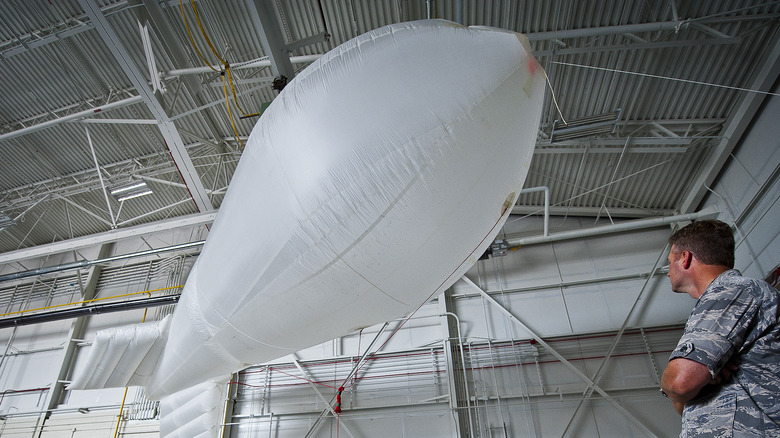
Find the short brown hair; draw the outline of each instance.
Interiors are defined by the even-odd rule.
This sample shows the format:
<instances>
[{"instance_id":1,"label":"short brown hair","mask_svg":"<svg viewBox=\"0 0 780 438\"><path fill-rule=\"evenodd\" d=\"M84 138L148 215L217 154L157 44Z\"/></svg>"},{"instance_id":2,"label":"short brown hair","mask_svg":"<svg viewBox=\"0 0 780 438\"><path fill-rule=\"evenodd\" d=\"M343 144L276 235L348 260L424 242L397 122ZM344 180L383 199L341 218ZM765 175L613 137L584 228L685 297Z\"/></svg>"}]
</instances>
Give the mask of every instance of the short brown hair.
<instances>
[{"instance_id":1,"label":"short brown hair","mask_svg":"<svg viewBox=\"0 0 780 438\"><path fill-rule=\"evenodd\" d=\"M707 219L693 222L672 234L668 241L678 251L690 251L701 262L708 265L722 265L730 268L734 268L734 259L735 243L732 229L724 222L712 219Z\"/></svg>"}]
</instances>

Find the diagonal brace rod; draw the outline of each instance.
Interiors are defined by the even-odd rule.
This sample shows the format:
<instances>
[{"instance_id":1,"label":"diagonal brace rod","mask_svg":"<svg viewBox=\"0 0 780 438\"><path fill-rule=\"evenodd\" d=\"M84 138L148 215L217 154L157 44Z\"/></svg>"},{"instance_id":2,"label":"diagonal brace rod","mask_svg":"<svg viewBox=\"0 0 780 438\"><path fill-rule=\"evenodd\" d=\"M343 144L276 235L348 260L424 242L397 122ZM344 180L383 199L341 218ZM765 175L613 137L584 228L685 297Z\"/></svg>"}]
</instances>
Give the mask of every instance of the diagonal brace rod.
<instances>
[{"instance_id":1,"label":"diagonal brace rod","mask_svg":"<svg viewBox=\"0 0 780 438\"><path fill-rule=\"evenodd\" d=\"M658 437L621 405L559 353L555 350L531 329L485 291L465 276L460 278L478 292L488 301L509 318L513 322L518 325L530 335L549 352L581 379L591 387L649 436L654 437Z\"/></svg>"},{"instance_id":2,"label":"diagonal brace rod","mask_svg":"<svg viewBox=\"0 0 780 438\"><path fill-rule=\"evenodd\" d=\"M379 339L389 324L389 322L385 322L367 348L363 355L359 359L349 374L344 380L345 384L354 375L355 375L367 358L374 353L370 353L372 347ZM325 409L311 427L305 437L308 438L313 434L321 421L329 411ZM326 404L329 408L336 399L335 394L330 401Z\"/></svg>"},{"instance_id":3,"label":"diagonal brace rod","mask_svg":"<svg viewBox=\"0 0 780 438\"><path fill-rule=\"evenodd\" d=\"M598 369L594 375L593 380L597 385L600 380L605 366L611 357L617 345L625 331L636 310L640 308L638 306L643 299L644 294L647 288L668 252L668 242L662 250L652 269L648 275L621 327L616 335ZM589 398L592 393L592 388L588 386L578 404L568 423L564 433L568 430L577 414L584 401Z\"/></svg>"},{"instance_id":4,"label":"diagonal brace rod","mask_svg":"<svg viewBox=\"0 0 780 438\"><path fill-rule=\"evenodd\" d=\"M338 416L337 415L330 403L322 394L317 387L311 375L309 375L300 363L296 355L293 353L293 362L295 365L304 376L306 378L309 385L314 391L319 399L325 404L327 408L334 417ZM354 438L354 436L351 432L343 422L341 422L340 425L350 437Z\"/></svg>"}]
</instances>

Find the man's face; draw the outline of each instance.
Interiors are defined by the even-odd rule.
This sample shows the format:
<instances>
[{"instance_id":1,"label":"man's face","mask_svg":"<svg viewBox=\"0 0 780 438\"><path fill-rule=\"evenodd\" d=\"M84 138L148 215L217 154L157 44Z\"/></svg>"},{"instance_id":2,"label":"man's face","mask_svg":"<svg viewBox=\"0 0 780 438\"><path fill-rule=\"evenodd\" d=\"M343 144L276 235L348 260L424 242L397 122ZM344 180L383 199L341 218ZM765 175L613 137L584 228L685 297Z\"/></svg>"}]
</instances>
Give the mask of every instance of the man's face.
<instances>
[{"instance_id":1,"label":"man's face","mask_svg":"<svg viewBox=\"0 0 780 438\"><path fill-rule=\"evenodd\" d=\"M682 261L683 257L682 252L677 250L673 245L667 258L669 262L668 278L670 279L672 292L682 293L687 292L681 289L682 285L682 278L684 271L682 265Z\"/></svg>"}]
</instances>

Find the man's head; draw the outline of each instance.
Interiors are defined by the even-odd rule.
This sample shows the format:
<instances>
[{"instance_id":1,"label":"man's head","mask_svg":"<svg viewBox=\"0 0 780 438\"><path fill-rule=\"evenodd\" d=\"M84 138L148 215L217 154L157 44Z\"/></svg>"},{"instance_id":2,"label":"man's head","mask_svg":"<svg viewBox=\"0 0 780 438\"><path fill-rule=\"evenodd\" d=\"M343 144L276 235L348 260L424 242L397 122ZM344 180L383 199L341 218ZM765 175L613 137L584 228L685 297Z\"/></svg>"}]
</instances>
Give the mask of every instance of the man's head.
<instances>
[{"instance_id":1,"label":"man's head","mask_svg":"<svg viewBox=\"0 0 780 438\"><path fill-rule=\"evenodd\" d=\"M726 223L718 220L709 219L694 222L682 228L673 234L668 240L672 247L672 252L679 253L687 251L693 254L699 262L708 265L725 266L730 269L734 267L734 259L735 243L732 230Z\"/></svg>"},{"instance_id":2,"label":"man's head","mask_svg":"<svg viewBox=\"0 0 780 438\"><path fill-rule=\"evenodd\" d=\"M693 223L675 232L669 239L671 249L668 256L669 264L668 276L670 280L673 292L687 293L698 300L708 284L720 273L734 267L734 252L735 244L732 232L728 225L720 221L714 220L701 220Z\"/></svg>"}]
</instances>

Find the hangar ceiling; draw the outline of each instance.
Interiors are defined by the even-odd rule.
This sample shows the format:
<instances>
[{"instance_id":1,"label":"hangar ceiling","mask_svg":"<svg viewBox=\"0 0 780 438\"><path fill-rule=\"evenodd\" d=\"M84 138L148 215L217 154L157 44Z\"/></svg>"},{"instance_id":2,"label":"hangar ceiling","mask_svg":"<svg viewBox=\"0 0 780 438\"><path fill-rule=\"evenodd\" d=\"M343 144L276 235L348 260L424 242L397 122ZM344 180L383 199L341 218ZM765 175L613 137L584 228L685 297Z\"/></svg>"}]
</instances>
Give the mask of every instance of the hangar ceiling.
<instances>
[{"instance_id":1,"label":"hangar ceiling","mask_svg":"<svg viewBox=\"0 0 780 438\"><path fill-rule=\"evenodd\" d=\"M431 18L505 28L526 34L550 81L533 160L525 187L549 186L551 214L608 218L660 217L695 211L780 73L779 2L728 1L710 2L642 1L524 1L389 0L371 1L321 0L236 1L70 0L53 2L10 0L0 6L0 147L0 250L7 262L31 256L34 248L111 231L136 230L138 225L208 222L218 210L257 115L278 94L273 79L292 76L325 52L359 34L395 22ZM539 214L544 204L543 192L522 194L515 209L516 215ZM110 191L143 182L129 194L151 193L125 200Z\"/></svg>"}]
</instances>

